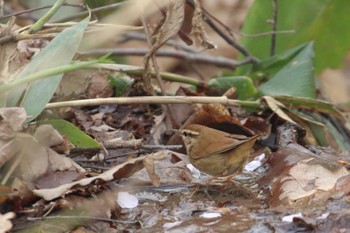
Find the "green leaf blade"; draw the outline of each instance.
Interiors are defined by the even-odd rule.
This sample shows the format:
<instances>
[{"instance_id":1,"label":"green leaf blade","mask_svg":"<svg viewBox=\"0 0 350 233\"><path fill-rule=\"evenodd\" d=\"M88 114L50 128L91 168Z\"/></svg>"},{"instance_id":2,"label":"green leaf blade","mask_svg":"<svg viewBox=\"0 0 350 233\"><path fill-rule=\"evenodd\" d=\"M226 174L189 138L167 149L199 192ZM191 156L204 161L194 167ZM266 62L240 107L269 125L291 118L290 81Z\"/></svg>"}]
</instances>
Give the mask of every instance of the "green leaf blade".
<instances>
[{"instance_id":1,"label":"green leaf blade","mask_svg":"<svg viewBox=\"0 0 350 233\"><path fill-rule=\"evenodd\" d=\"M52 125L53 127L63 135L66 135L68 139L71 143L77 147L82 148L100 148L100 144L97 142L92 138L86 134L70 122L60 119L50 119L52 120L48 120L40 121L38 123L39 125L48 124Z\"/></svg>"},{"instance_id":2,"label":"green leaf blade","mask_svg":"<svg viewBox=\"0 0 350 233\"><path fill-rule=\"evenodd\" d=\"M63 31L59 34L40 52L33 59L21 73L18 77L18 79L24 78L29 75L42 70L52 68L69 64L73 58L79 46L83 36L83 34L89 22L89 18L87 18L74 26ZM26 120L28 122L34 119L38 116L52 97L56 89L62 78L63 74L62 73L43 80L39 80L32 82L27 86L20 87L8 94L7 106L14 106L18 105L25 108L27 113L31 117Z\"/></svg>"},{"instance_id":3,"label":"green leaf blade","mask_svg":"<svg viewBox=\"0 0 350 233\"><path fill-rule=\"evenodd\" d=\"M243 100L254 98L257 96L257 91L251 78L250 78L246 76L229 76L225 77L220 77L209 80L208 85L208 92L211 94L217 94L221 95L226 91L232 87L236 87L237 97L238 99Z\"/></svg>"}]
</instances>

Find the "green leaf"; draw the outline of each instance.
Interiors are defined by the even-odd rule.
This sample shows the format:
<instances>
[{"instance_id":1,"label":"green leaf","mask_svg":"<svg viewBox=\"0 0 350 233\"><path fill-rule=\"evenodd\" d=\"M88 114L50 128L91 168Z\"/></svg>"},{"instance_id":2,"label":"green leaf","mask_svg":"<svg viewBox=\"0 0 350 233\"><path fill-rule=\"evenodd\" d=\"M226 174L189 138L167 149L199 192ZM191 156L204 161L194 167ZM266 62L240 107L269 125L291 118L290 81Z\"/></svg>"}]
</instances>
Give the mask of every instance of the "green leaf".
<instances>
[{"instance_id":1,"label":"green leaf","mask_svg":"<svg viewBox=\"0 0 350 233\"><path fill-rule=\"evenodd\" d=\"M334 68L338 68L342 66L342 60L350 48L350 30L347 25L348 19L348 10L350 6L350 1L320 0L306 0L280 1L278 3L278 26L277 31L288 30L295 30L295 33L283 34L277 34L276 54L308 41L314 40L316 57L315 60L315 69L317 73L328 67ZM272 18L272 0L258 0L253 3L246 18L242 32L248 34L253 34L271 31L272 27L267 21ZM252 37L242 37L241 42L253 55L261 59L269 57L269 52L271 45L271 35L266 36Z\"/></svg>"},{"instance_id":2,"label":"green leaf","mask_svg":"<svg viewBox=\"0 0 350 233\"><path fill-rule=\"evenodd\" d=\"M318 11L318 17L314 19L312 23L303 30L295 41L296 44L302 42L311 40L315 40L315 52L317 55L315 58L315 69L317 74L326 68L339 68L343 66L343 60L346 56L350 48L350 30L348 27L350 1L341 1L329 0L323 7L322 11Z\"/></svg>"},{"instance_id":3,"label":"green leaf","mask_svg":"<svg viewBox=\"0 0 350 233\"><path fill-rule=\"evenodd\" d=\"M97 142L92 138L83 132L81 130L71 123L67 121L60 119L51 119L53 120L49 120L39 121L38 123L39 125L48 124L52 125L53 127L59 131L61 135L66 135L68 139L71 143L77 147L82 148L100 148L100 146L98 142Z\"/></svg>"},{"instance_id":4,"label":"green leaf","mask_svg":"<svg viewBox=\"0 0 350 233\"><path fill-rule=\"evenodd\" d=\"M321 114L315 115L315 114L311 117L318 121L323 123L325 125L323 126L313 124L309 124L309 126L318 142L321 146L327 147L331 146L331 147L339 149L343 151L348 151L350 148L350 144L347 137L343 134L339 132L339 131L329 119L330 118L320 115Z\"/></svg>"},{"instance_id":5,"label":"green leaf","mask_svg":"<svg viewBox=\"0 0 350 233\"><path fill-rule=\"evenodd\" d=\"M237 95L238 99L244 100L252 98L255 98L257 95L257 91L252 80L248 77L244 76L231 76L229 77L220 77L209 80L208 85L208 92L211 94L219 94L221 95L226 91L232 87L236 87Z\"/></svg>"},{"instance_id":6,"label":"green leaf","mask_svg":"<svg viewBox=\"0 0 350 233\"><path fill-rule=\"evenodd\" d=\"M279 95L286 95L302 97L311 98L315 98L316 95L313 68L313 58L314 54L313 49L313 43L309 43L298 55L283 68L272 78L267 82L260 86L259 91L264 95L274 96Z\"/></svg>"},{"instance_id":7,"label":"green leaf","mask_svg":"<svg viewBox=\"0 0 350 233\"><path fill-rule=\"evenodd\" d=\"M128 76L124 74L119 74L121 75L115 76L109 75L108 78L110 82L110 85L114 87L115 91L115 95L116 97L120 97L128 90L129 90L133 82L133 80Z\"/></svg>"},{"instance_id":8,"label":"green leaf","mask_svg":"<svg viewBox=\"0 0 350 233\"><path fill-rule=\"evenodd\" d=\"M74 56L82 39L84 31L89 22L89 18L87 18L74 26L63 31L59 34L41 51L33 59L19 75L16 79L21 79L39 71L69 64ZM29 117L27 122L36 118L41 112L52 97L57 87L61 80L63 73L52 76L49 78L32 82L28 86L24 85L9 93L7 99L7 106L15 106L17 105L25 108Z\"/></svg>"},{"instance_id":9,"label":"green leaf","mask_svg":"<svg viewBox=\"0 0 350 233\"><path fill-rule=\"evenodd\" d=\"M334 104L325 101L314 99L297 97L289 96L276 96L273 98L284 104L290 108L299 108L325 113L332 115L345 123L345 119L341 112L338 110Z\"/></svg>"},{"instance_id":10,"label":"green leaf","mask_svg":"<svg viewBox=\"0 0 350 233\"><path fill-rule=\"evenodd\" d=\"M66 6L62 6L54 15L50 21L51 22L58 20L58 19L66 17L68 15L73 15L79 13L81 10L81 8L75 7ZM20 2L30 9L32 9L41 7L56 4L54 3L58 0L21 0ZM49 8L43 10L39 10L31 12L31 16L35 18L39 18L43 16L48 10Z\"/></svg>"},{"instance_id":11,"label":"green leaf","mask_svg":"<svg viewBox=\"0 0 350 233\"><path fill-rule=\"evenodd\" d=\"M269 79L272 77L280 70L286 65L303 49L307 46L307 44L303 44L296 47L281 53L268 58L261 60L254 68L254 72L249 75L253 80L256 79L260 80L263 79Z\"/></svg>"}]
</instances>

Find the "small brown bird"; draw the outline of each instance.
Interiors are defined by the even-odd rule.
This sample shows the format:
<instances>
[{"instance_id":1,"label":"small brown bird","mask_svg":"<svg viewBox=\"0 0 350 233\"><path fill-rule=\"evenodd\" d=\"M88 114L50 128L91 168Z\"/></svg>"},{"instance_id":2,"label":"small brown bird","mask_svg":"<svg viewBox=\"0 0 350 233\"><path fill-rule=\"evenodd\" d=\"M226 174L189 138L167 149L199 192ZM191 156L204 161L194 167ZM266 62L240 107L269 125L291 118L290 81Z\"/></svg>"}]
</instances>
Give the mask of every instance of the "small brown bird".
<instances>
[{"instance_id":1,"label":"small brown bird","mask_svg":"<svg viewBox=\"0 0 350 233\"><path fill-rule=\"evenodd\" d=\"M195 124L191 124L180 130L184 143L186 147L190 162L198 169L202 172L215 176L227 176L241 172L249 156L251 149L259 136L247 137L243 135L239 135L231 134L211 128L201 125Z\"/></svg>"}]
</instances>

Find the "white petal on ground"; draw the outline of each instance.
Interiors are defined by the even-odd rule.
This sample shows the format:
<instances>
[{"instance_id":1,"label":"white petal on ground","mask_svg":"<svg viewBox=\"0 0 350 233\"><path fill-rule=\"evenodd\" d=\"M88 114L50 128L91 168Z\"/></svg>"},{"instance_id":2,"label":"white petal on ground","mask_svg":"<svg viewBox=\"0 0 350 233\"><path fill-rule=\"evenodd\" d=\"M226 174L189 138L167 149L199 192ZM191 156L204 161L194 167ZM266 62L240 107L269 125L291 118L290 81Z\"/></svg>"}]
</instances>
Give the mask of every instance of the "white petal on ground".
<instances>
[{"instance_id":1,"label":"white petal on ground","mask_svg":"<svg viewBox=\"0 0 350 233\"><path fill-rule=\"evenodd\" d=\"M265 154L264 153L258 156L252 161L246 164L244 168L246 171L250 172L255 170L262 165L261 161L265 158Z\"/></svg>"},{"instance_id":2,"label":"white petal on ground","mask_svg":"<svg viewBox=\"0 0 350 233\"><path fill-rule=\"evenodd\" d=\"M221 217L221 214L220 213L210 212L206 212L202 214L198 217L207 218L216 218Z\"/></svg>"},{"instance_id":3,"label":"white petal on ground","mask_svg":"<svg viewBox=\"0 0 350 233\"><path fill-rule=\"evenodd\" d=\"M201 176L200 171L191 164L187 164L186 166L191 172L193 177L198 179Z\"/></svg>"},{"instance_id":4,"label":"white petal on ground","mask_svg":"<svg viewBox=\"0 0 350 233\"><path fill-rule=\"evenodd\" d=\"M138 206L138 200L136 196L132 195L127 192L119 192L118 195L117 202L121 208L134 208Z\"/></svg>"}]
</instances>

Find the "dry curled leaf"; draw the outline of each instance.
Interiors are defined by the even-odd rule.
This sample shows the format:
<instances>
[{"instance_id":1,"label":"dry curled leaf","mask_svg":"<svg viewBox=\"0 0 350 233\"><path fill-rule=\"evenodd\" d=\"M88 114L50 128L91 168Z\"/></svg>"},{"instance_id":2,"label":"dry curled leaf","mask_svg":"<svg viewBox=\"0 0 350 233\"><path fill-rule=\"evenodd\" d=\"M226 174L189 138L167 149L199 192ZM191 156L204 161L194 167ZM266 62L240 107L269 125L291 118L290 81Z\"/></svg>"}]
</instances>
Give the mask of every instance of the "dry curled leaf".
<instances>
[{"instance_id":1,"label":"dry curled leaf","mask_svg":"<svg viewBox=\"0 0 350 233\"><path fill-rule=\"evenodd\" d=\"M155 38L154 42L150 51L146 54L144 63L145 67L143 78L144 83L146 90L149 91L153 89L150 85L150 67L149 62L152 56L165 42L178 33L183 23L184 19L184 11L185 5L184 7L185 0L167 0L166 18L163 23L159 29L153 37Z\"/></svg>"},{"instance_id":2,"label":"dry curled leaf","mask_svg":"<svg viewBox=\"0 0 350 233\"><path fill-rule=\"evenodd\" d=\"M94 177L84 178L78 181L68 183L58 186L54 188L44 189L37 189L33 190L34 194L43 198L48 201L54 199L63 195L75 187L83 187L91 184L96 181L106 182L111 181L122 178L128 177L133 174L137 171L143 168L143 157L139 158L133 159L122 164L118 165L99 175Z\"/></svg>"},{"instance_id":3,"label":"dry curled leaf","mask_svg":"<svg viewBox=\"0 0 350 233\"><path fill-rule=\"evenodd\" d=\"M63 142L62 136L50 125L42 125L37 127L33 135L23 131L23 123L26 119L26 115L23 108L4 108L0 110L1 121L0 119L0 128L2 133L0 135L0 167L6 163L8 163L9 168L6 174L4 174L2 182L5 183L13 176L25 182L31 186L35 180L44 175L50 175L58 171L62 172L67 171L79 173L83 173L86 171L69 158L59 155L49 147Z\"/></svg>"},{"instance_id":4,"label":"dry curled leaf","mask_svg":"<svg viewBox=\"0 0 350 233\"><path fill-rule=\"evenodd\" d=\"M282 108L286 108L283 104L272 97L270 96L263 96L262 99L264 99L270 109L275 113L282 119L293 124L298 125L298 124L289 117L282 109Z\"/></svg>"},{"instance_id":5,"label":"dry curled leaf","mask_svg":"<svg viewBox=\"0 0 350 233\"><path fill-rule=\"evenodd\" d=\"M151 180L151 181L154 186L159 186L160 184L160 178L157 174L155 168L154 159L150 156L146 156L143 162L146 170Z\"/></svg>"},{"instance_id":6,"label":"dry curled leaf","mask_svg":"<svg viewBox=\"0 0 350 233\"><path fill-rule=\"evenodd\" d=\"M196 41L198 41L200 46L201 46L206 49L212 49L217 48L217 44L216 46L212 41L210 41L203 25L202 10L201 6L200 1L196 0L194 0L194 7L195 7L193 16L192 21L192 32L195 37Z\"/></svg>"},{"instance_id":7,"label":"dry curled leaf","mask_svg":"<svg viewBox=\"0 0 350 233\"><path fill-rule=\"evenodd\" d=\"M48 201L59 197L65 194L70 192L74 192L75 188L79 188L87 186L96 183L103 183L121 179L122 178L126 178L131 176L146 166L144 161L145 157L152 157L146 163L148 167L146 172L151 171L151 173L148 173L152 180L154 182L159 173L159 169L156 170L157 174L154 172L153 161L156 160L165 160L165 158L169 157L169 153L159 152L146 156L138 158L131 159L124 163L118 165L114 167L103 173L93 177L84 178L78 181L73 182L64 184L53 188L39 189L32 190L34 194ZM141 177L145 178L145 174Z\"/></svg>"},{"instance_id":8,"label":"dry curled leaf","mask_svg":"<svg viewBox=\"0 0 350 233\"><path fill-rule=\"evenodd\" d=\"M28 60L23 54L23 53L19 47L20 43L14 42L8 42L1 45L0 54L0 83L7 83L13 80L16 75L21 72ZM11 36L15 36L15 29L19 27L15 25L15 18L12 18L6 25L0 24L0 37Z\"/></svg>"},{"instance_id":9,"label":"dry curled leaf","mask_svg":"<svg viewBox=\"0 0 350 233\"><path fill-rule=\"evenodd\" d=\"M155 124L153 126L150 131L151 134L155 144L161 144L161 137L167 129L165 122L165 117L166 115L164 113L158 116L154 116L154 120Z\"/></svg>"}]
</instances>

